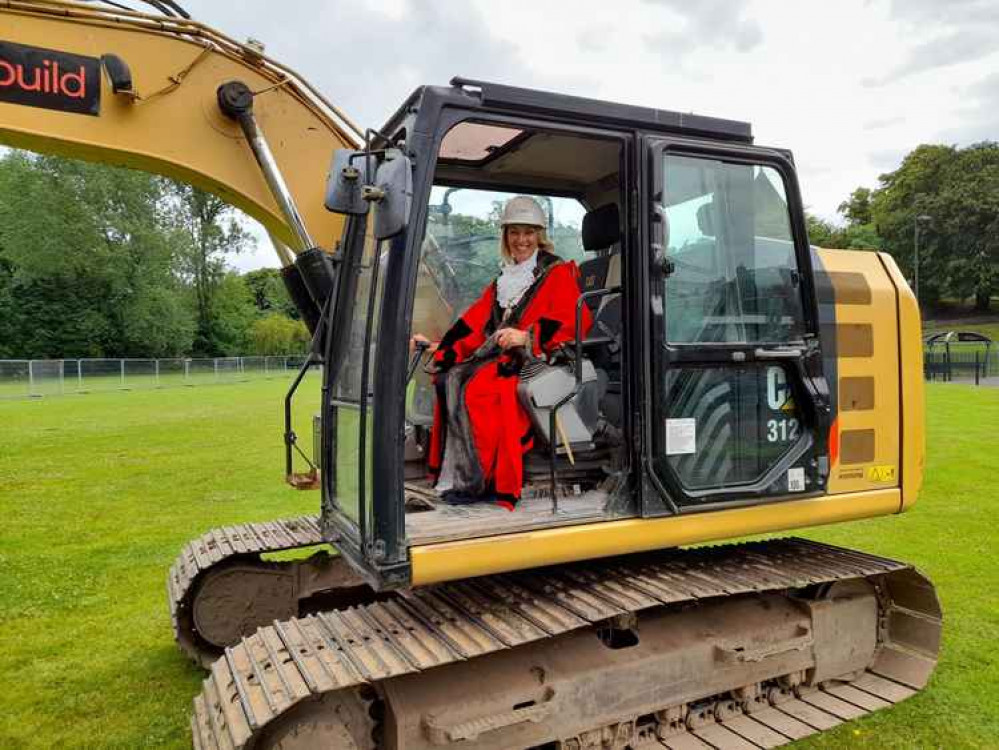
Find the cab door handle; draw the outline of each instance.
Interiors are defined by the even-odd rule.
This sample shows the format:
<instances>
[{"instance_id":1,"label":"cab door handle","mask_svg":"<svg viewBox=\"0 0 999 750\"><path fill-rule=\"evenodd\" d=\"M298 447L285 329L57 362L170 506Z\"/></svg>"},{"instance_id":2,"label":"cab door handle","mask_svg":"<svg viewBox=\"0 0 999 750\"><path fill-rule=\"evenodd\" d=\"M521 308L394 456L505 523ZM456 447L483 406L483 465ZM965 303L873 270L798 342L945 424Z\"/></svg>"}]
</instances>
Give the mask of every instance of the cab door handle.
<instances>
[{"instance_id":1,"label":"cab door handle","mask_svg":"<svg viewBox=\"0 0 999 750\"><path fill-rule=\"evenodd\" d=\"M803 356L803 350L796 348L790 348L772 349L758 348L754 350L754 357L758 360L771 360L798 359Z\"/></svg>"}]
</instances>

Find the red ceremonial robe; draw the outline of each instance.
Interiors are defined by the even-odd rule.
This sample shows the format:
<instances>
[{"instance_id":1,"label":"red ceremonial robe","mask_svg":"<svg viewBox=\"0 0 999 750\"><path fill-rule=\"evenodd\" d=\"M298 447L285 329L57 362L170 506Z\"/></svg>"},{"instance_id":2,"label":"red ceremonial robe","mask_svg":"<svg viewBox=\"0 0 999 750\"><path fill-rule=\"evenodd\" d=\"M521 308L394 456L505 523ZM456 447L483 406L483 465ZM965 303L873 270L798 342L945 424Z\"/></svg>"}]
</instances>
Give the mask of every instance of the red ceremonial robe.
<instances>
[{"instance_id":1,"label":"red ceremonial robe","mask_svg":"<svg viewBox=\"0 0 999 750\"><path fill-rule=\"evenodd\" d=\"M496 298L496 282L492 282L445 334L433 359L440 373L435 380L437 395L429 458L430 475L436 480L440 475L445 449L458 452L447 459L453 466L453 492L458 496L492 498L511 510L520 497L523 483L523 454L534 445L530 419L517 398L520 368L528 354L521 349L502 351L490 337L500 328L515 328L529 332L528 348L534 357L550 356L563 345L574 340L576 306L580 296L577 266L550 253L539 252L535 280L505 319ZM583 304L582 332L585 337L591 323L589 308Z\"/></svg>"}]
</instances>

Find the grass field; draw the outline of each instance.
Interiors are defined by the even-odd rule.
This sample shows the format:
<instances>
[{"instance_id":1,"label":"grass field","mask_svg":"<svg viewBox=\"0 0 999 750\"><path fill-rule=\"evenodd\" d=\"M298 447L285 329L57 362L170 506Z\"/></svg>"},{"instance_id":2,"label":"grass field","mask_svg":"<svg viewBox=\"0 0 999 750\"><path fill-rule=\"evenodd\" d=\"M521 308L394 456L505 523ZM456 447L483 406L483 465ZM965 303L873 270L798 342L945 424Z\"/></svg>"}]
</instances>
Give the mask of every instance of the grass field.
<instances>
[{"instance_id":1,"label":"grass field","mask_svg":"<svg viewBox=\"0 0 999 750\"><path fill-rule=\"evenodd\" d=\"M0 403L0 748L101 747L188 747L187 714L203 675L173 646L165 596L165 573L184 541L215 525L316 512L316 494L298 494L284 487L280 403L286 382L265 381L205 388L98 394ZM941 663L928 689L910 701L796 746L803 748L999 748L999 624L996 515L999 511L994 449L999 421L999 391L951 385L929 387L929 460L923 497L911 514L813 530L807 536L913 562L936 582L947 615ZM312 403L301 400L299 430L305 440Z\"/></svg>"},{"instance_id":2,"label":"grass field","mask_svg":"<svg viewBox=\"0 0 999 750\"><path fill-rule=\"evenodd\" d=\"M994 341L999 341L999 322L962 324L960 320L943 323L937 323L933 326L928 328L924 333L933 333L944 332L953 330L962 331L971 331L981 333L987 335Z\"/></svg>"}]
</instances>

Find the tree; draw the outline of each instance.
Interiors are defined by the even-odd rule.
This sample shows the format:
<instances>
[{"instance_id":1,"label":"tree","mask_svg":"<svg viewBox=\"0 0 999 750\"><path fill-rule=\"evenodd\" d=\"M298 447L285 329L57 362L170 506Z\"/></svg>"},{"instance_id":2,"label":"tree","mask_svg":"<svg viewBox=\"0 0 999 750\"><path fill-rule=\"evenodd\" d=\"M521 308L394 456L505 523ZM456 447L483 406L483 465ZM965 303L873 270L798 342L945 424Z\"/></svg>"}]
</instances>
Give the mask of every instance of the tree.
<instances>
[{"instance_id":1,"label":"tree","mask_svg":"<svg viewBox=\"0 0 999 750\"><path fill-rule=\"evenodd\" d=\"M278 312L297 321L300 317L299 310L291 300L278 269L268 268L263 268L250 271L244 274L243 278L250 291L255 305L261 313Z\"/></svg>"},{"instance_id":2,"label":"tree","mask_svg":"<svg viewBox=\"0 0 999 750\"><path fill-rule=\"evenodd\" d=\"M836 239L837 231L836 227L829 222L821 219L811 213L806 211L805 218L809 242L814 246L828 248L834 248L838 246Z\"/></svg>"},{"instance_id":3,"label":"tree","mask_svg":"<svg viewBox=\"0 0 999 750\"><path fill-rule=\"evenodd\" d=\"M424 244L424 263L432 272L434 281L447 301L457 310L462 310L477 298L483 289L496 275L498 268L497 249L500 235L499 218L494 205L494 216L485 220L470 214L461 213L460 207L446 216L433 214L429 217L427 233L430 237Z\"/></svg>"},{"instance_id":4,"label":"tree","mask_svg":"<svg viewBox=\"0 0 999 750\"><path fill-rule=\"evenodd\" d=\"M139 172L11 150L0 159L0 259L6 267L0 286L9 311L3 345L7 356L33 357L114 356L161 356L185 352L191 343L192 325L181 301L182 285L173 270L174 248L162 205L164 197L162 180Z\"/></svg>"},{"instance_id":5,"label":"tree","mask_svg":"<svg viewBox=\"0 0 999 750\"><path fill-rule=\"evenodd\" d=\"M938 206L939 220L935 219L931 228L943 234L944 246L949 248L950 256L947 260L947 286L950 293L958 298L973 297L975 309L979 311L989 310L991 297L999 285L999 143L979 143L959 151L954 161L947 168Z\"/></svg>"},{"instance_id":6,"label":"tree","mask_svg":"<svg viewBox=\"0 0 999 750\"><path fill-rule=\"evenodd\" d=\"M881 250L883 246L883 241L872 223L849 225L841 231L841 240L839 247L852 250Z\"/></svg>"},{"instance_id":7,"label":"tree","mask_svg":"<svg viewBox=\"0 0 999 750\"><path fill-rule=\"evenodd\" d=\"M986 310L999 282L999 143L985 142L961 149L943 145L921 145L907 155L899 169L880 176L880 187L872 194L871 213L886 250L892 254L911 278L913 273L916 216L930 216L920 227L920 295L922 302L933 303L945 295L959 299L974 298L976 311Z\"/></svg>"},{"instance_id":8,"label":"tree","mask_svg":"<svg viewBox=\"0 0 999 750\"><path fill-rule=\"evenodd\" d=\"M251 328L250 335L252 343L252 351L259 355L282 355L292 353L297 354L306 350L310 342L309 334L303 323L279 314L269 314L254 321Z\"/></svg>"},{"instance_id":9,"label":"tree","mask_svg":"<svg viewBox=\"0 0 999 750\"><path fill-rule=\"evenodd\" d=\"M246 248L252 240L237 220L236 211L217 198L196 189L142 172L11 150L0 156L0 356L10 358L135 357L242 354L250 342L250 327L261 311L274 311L297 317L277 270L252 271L245 279L226 270L227 257Z\"/></svg>"},{"instance_id":10,"label":"tree","mask_svg":"<svg viewBox=\"0 0 999 750\"><path fill-rule=\"evenodd\" d=\"M871 206L872 191L865 187L857 187L850 195L849 199L838 206L837 211L844 216L850 226L867 225L872 223Z\"/></svg>"},{"instance_id":11,"label":"tree","mask_svg":"<svg viewBox=\"0 0 999 750\"><path fill-rule=\"evenodd\" d=\"M218 306L220 289L226 276L226 256L238 253L252 245L254 239L237 221L234 208L217 197L186 184L167 182L171 194L175 228L180 238L180 270L192 289L196 324L193 350L196 355L216 356L231 348L236 336L230 320L222 320L223 312ZM229 290L229 304L235 298L233 290ZM241 298L251 304L248 294ZM233 311L229 308L224 315L231 315Z\"/></svg>"},{"instance_id":12,"label":"tree","mask_svg":"<svg viewBox=\"0 0 999 750\"><path fill-rule=\"evenodd\" d=\"M13 292L13 282L14 270L12 264L4 259L0 253L0 359L11 359L20 357L19 343L15 318L17 307Z\"/></svg>"},{"instance_id":13,"label":"tree","mask_svg":"<svg viewBox=\"0 0 999 750\"><path fill-rule=\"evenodd\" d=\"M818 247L833 249L866 250L879 250L882 246L882 240L872 224L857 224L839 227L828 221L821 219L806 211L806 225L810 243Z\"/></svg>"},{"instance_id":14,"label":"tree","mask_svg":"<svg viewBox=\"0 0 999 750\"><path fill-rule=\"evenodd\" d=\"M210 342L213 348L208 356L236 356L245 353L251 344L251 328L258 315L249 291L241 276L235 272L225 272L213 290L211 302L211 316L204 332L205 340Z\"/></svg>"}]
</instances>

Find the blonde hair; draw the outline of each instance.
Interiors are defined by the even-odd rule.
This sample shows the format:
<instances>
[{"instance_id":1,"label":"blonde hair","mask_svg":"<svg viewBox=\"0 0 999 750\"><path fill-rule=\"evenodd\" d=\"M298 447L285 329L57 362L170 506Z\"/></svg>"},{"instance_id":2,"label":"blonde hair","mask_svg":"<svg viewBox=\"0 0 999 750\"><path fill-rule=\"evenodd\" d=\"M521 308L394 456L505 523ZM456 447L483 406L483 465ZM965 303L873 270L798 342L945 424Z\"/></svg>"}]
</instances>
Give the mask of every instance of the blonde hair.
<instances>
[{"instance_id":1,"label":"blonde hair","mask_svg":"<svg viewBox=\"0 0 999 750\"><path fill-rule=\"evenodd\" d=\"M546 228L535 226L538 237L538 248L539 252L547 252L555 255L554 243L548 237ZM510 225L502 227L499 243L499 252L503 260L509 262L513 262L513 258L507 244L507 231Z\"/></svg>"}]
</instances>

